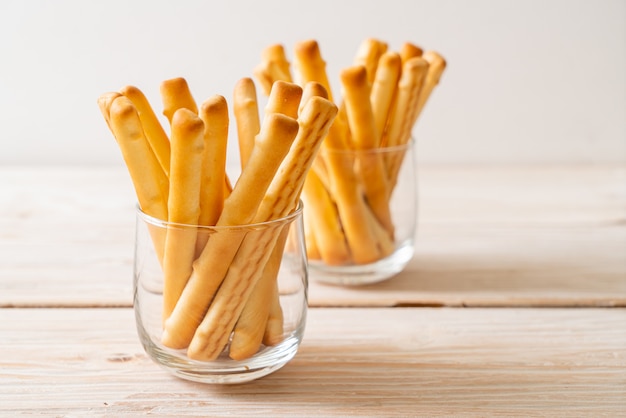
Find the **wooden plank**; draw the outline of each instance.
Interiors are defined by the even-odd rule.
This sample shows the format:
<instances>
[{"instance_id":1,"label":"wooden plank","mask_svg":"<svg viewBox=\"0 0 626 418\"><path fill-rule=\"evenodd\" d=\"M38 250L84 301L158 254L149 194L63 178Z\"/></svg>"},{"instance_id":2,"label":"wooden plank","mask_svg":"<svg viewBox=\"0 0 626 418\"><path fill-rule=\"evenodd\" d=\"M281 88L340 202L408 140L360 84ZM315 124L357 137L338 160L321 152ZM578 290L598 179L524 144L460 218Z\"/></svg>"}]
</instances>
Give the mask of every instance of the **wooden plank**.
<instances>
[{"instance_id":1,"label":"wooden plank","mask_svg":"<svg viewBox=\"0 0 626 418\"><path fill-rule=\"evenodd\" d=\"M415 255L403 272L385 282L353 288L311 283L310 288L311 300L317 306L626 306L626 226L564 226L533 226L463 225L445 226L438 224L422 224Z\"/></svg>"},{"instance_id":2,"label":"wooden plank","mask_svg":"<svg viewBox=\"0 0 626 418\"><path fill-rule=\"evenodd\" d=\"M626 166L450 167L426 166L420 169L420 212L416 255L404 272L384 283L351 289L311 283L310 302L313 306L422 305L468 306L537 305L564 306L626 306ZM3 167L0 173L0 306L130 306L132 299L131 289L134 216L134 199L131 185L124 167Z\"/></svg>"},{"instance_id":3,"label":"wooden plank","mask_svg":"<svg viewBox=\"0 0 626 418\"><path fill-rule=\"evenodd\" d=\"M125 167L76 168L70 167L5 167L0 170L0 270L0 306L59 306L128 305L132 299L131 289L134 230L134 193Z\"/></svg>"},{"instance_id":4,"label":"wooden plank","mask_svg":"<svg viewBox=\"0 0 626 418\"><path fill-rule=\"evenodd\" d=\"M1 309L0 382L0 416L39 415L66 416L150 414L176 416L453 416L623 416L626 406L626 309L486 309L430 308L310 309L304 343L293 361L274 374L248 384L229 386L202 385L176 379L151 362L144 354L135 333L132 309Z\"/></svg>"}]
</instances>

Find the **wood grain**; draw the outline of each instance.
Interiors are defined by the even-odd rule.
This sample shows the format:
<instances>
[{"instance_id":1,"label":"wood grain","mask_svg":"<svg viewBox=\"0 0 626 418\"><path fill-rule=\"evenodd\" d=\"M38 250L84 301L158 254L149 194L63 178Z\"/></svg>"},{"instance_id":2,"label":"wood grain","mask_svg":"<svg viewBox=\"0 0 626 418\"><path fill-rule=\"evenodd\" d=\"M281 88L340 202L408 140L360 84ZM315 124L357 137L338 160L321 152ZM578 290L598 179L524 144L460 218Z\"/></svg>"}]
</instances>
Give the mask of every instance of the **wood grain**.
<instances>
[{"instance_id":1,"label":"wood grain","mask_svg":"<svg viewBox=\"0 0 626 418\"><path fill-rule=\"evenodd\" d=\"M309 299L312 306L626 306L626 166L422 166L419 173L420 207L416 254L404 272L384 283L356 288L343 288L311 282ZM67 306L132 306L131 284L134 231L134 194L125 167L1 167L0 175L0 307Z\"/></svg>"},{"instance_id":2,"label":"wood grain","mask_svg":"<svg viewBox=\"0 0 626 418\"><path fill-rule=\"evenodd\" d=\"M626 309L468 309L446 308L310 309L304 343L293 361L274 374L246 385L216 386L186 382L171 376L147 359L136 338L132 309L0 309L2 340L0 347L0 416L40 415L55 416L124 416L135 415L180 416L331 416L623 416L626 408Z\"/></svg>"}]
</instances>

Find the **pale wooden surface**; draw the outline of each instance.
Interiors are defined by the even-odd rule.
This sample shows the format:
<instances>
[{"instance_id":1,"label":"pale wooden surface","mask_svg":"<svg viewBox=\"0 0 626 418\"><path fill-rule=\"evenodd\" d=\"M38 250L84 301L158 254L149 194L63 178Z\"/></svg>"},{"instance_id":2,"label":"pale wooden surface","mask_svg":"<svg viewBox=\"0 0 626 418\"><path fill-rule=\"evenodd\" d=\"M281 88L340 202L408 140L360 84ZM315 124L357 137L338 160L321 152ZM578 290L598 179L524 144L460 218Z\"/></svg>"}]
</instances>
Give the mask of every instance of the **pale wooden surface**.
<instances>
[{"instance_id":1,"label":"pale wooden surface","mask_svg":"<svg viewBox=\"0 0 626 418\"><path fill-rule=\"evenodd\" d=\"M408 308L311 308L305 338L297 356L280 371L252 383L225 387L197 384L176 379L152 363L144 354L135 335L132 309L0 309L3 342L0 346L0 415L99 416L159 415L166 416L249 416L277 417L310 416L333 417L356 416L598 416L617 417L626 414L626 309L518 309Z\"/></svg>"},{"instance_id":2,"label":"pale wooden surface","mask_svg":"<svg viewBox=\"0 0 626 418\"><path fill-rule=\"evenodd\" d=\"M0 167L0 417L37 416L303 416L559 416L626 416L626 166L510 167L424 167L420 168L420 217L416 255L404 272L384 283L352 289L311 283L309 316L304 342L296 357L283 369L251 384L223 387L190 383L170 376L147 358L138 342L131 305L131 282L134 220L133 193L124 167L66 168Z\"/></svg>"},{"instance_id":3,"label":"pale wooden surface","mask_svg":"<svg viewBox=\"0 0 626 418\"><path fill-rule=\"evenodd\" d=\"M311 282L310 301L312 306L422 306L626 306L626 166L453 167L425 166L419 172L420 207L416 254L405 271L385 283L349 289ZM88 168L41 168L3 167L0 174L0 306L131 306L131 286L134 216L134 196L124 167Z\"/></svg>"}]
</instances>

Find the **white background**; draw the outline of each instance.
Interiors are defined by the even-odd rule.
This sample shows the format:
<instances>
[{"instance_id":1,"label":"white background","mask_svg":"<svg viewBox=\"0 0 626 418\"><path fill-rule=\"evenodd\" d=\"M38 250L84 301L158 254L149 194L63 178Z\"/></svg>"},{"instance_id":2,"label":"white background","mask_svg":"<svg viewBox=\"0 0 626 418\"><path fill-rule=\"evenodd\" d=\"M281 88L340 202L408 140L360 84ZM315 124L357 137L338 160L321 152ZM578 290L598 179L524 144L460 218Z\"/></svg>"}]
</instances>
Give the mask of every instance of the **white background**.
<instances>
[{"instance_id":1,"label":"white background","mask_svg":"<svg viewBox=\"0 0 626 418\"><path fill-rule=\"evenodd\" d=\"M222 94L230 101L233 86L240 77L250 76L264 46L281 42L291 54L294 42L311 38L319 40L335 91L339 69L350 64L359 43L366 37L379 37L395 49L407 40L442 53L450 64L415 128L421 162L467 163L626 162L626 1L506 0L412 0L204 1L157 1L1 0L0 11L0 164L122 164L120 153L97 108L96 99L101 94L131 83L142 89L160 113L159 84L164 79L183 75L188 81L198 102L213 94Z\"/></svg>"}]
</instances>

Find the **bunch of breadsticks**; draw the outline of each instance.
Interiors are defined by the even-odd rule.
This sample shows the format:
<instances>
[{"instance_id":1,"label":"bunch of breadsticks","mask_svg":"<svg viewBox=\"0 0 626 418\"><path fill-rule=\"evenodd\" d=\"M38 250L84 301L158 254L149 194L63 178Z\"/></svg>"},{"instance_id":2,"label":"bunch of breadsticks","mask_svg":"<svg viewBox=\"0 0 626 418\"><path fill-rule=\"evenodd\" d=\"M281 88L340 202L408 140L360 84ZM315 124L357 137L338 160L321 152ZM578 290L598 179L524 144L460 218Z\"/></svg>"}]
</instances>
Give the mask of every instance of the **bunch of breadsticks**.
<instances>
[{"instance_id":1,"label":"bunch of breadsticks","mask_svg":"<svg viewBox=\"0 0 626 418\"><path fill-rule=\"evenodd\" d=\"M391 149L405 145L411 140L412 129L445 68L446 63L442 56L434 51L423 52L421 48L407 41L398 52L390 50L384 41L369 38L365 40L358 49L353 65L342 70L340 74L342 97L338 100L339 110L304 185L306 244L309 259L320 259L327 265L362 264L374 262L394 252L394 223L390 209L390 201L404 157L404 152L370 152L379 148ZM310 82L317 82L327 90L329 98L333 100L324 61L318 44L314 39L295 44L293 74L282 44L272 45L263 50L261 63L254 69L254 74L268 95L274 82L281 80L304 85ZM343 151L357 151L352 154ZM351 161L346 155L353 155Z\"/></svg>"},{"instance_id":2,"label":"bunch of breadsticks","mask_svg":"<svg viewBox=\"0 0 626 418\"><path fill-rule=\"evenodd\" d=\"M228 227L269 221L285 217L296 210L307 174L338 110L319 83L307 83L302 87L290 82L273 82L262 119L259 114L255 84L250 78L241 79L235 86L233 100L242 171L233 188L225 171L229 120L229 111L226 99L218 95L210 97L198 107L184 78L163 81L160 88L164 114L169 123L170 133L166 133L144 94L137 87L127 86L116 92L104 94L97 100L102 113L119 145L132 180L141 210L147 215L174 224L165 228L152 228L151 233L164 278L162 344L173 349L184 349L192 360L214 360L227 348L230 357L238 361L252 356L264 345L275 345L283 339L283 322L276 280L288 229L278 228L255 234ZM175 224L224 227L217 233L203 235L193 228L178 228Z\"/></svg>"}]
</instances>

